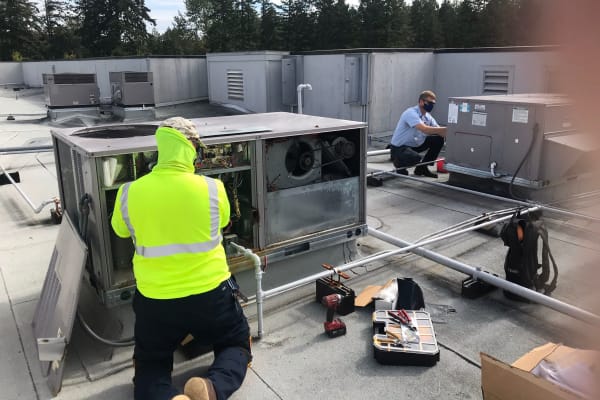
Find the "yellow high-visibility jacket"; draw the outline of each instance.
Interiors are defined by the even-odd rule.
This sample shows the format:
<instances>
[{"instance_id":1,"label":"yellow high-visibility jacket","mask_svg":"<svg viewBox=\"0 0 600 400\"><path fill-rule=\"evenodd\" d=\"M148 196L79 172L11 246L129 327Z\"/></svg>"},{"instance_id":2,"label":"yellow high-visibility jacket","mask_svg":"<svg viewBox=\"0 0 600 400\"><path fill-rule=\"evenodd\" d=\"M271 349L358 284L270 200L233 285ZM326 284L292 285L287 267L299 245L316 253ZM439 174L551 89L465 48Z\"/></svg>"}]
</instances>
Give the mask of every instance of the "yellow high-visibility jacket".
<instances>
[{"instance_id":1,"label":"yellow high-visibility jacket","mask_svg":"<svg viewBox=\"0 0 600 400\"><path fill-rule=\"evenodd\" d=\"M111 223L116 234L121 238L131 237L136 250L133 259L134 273L138 290L146 297L158 299L173 299L206 292L215 288L230 276L222 241L221 229L229 223L230 207L223 183L219 180L194 174L195 148L179 131L168 127L159 127L156 133L158 152L158 162L151 172L135 181L122 185L118 190Z\"/></svg>"}]
</instances>

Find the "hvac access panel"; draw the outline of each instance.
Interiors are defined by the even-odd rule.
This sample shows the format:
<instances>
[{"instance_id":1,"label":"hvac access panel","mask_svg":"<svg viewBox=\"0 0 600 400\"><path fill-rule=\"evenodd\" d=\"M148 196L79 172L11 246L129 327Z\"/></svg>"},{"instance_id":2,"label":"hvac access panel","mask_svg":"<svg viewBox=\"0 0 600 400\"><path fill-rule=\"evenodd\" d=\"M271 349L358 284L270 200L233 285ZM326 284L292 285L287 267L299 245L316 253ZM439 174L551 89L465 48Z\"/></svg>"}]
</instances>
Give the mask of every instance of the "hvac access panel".
<instances>
[{"instance_id":1,"label":"hvac access panel","mask_svg":"<svg viewBox=\"0 0 600 400\"><path fill-rule=\"evenodd\" d=\"M232 240L255 251L272 265L282 259L354 239L366 233L365 195L365 163L366 133L364 123L285 113L270 113L200 119L194 120L207 147L195 163L196 173L217 178L223 181L230 203L232 227L224 236L226 241ZM52 132L63 209L84 234L90 251L85 277L95 289L104 305L111 306L130 301L135 285L132 268L133 246L131 240L117 237L112 230L110 222L117 192L122 184L139 178L150 172L158 160L154 135L158 123L131 125L114 125Z\"/></svg>"}]
</instances>

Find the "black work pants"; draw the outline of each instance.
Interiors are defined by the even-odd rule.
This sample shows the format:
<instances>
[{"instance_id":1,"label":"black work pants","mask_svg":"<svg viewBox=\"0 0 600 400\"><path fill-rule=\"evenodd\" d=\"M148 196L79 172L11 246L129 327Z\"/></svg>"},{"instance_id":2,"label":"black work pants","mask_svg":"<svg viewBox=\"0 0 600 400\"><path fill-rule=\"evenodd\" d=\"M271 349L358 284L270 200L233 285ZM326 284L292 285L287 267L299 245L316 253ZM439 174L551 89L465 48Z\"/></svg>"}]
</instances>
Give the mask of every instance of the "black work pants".
<instances>
[{"instance_id":1,"label":"black work pants","mask_svg":"<svg viewBox=\"0 0 600 400\"><path fill-rule=\"evenodd\" d=\"M133 307L136 316L134 360L135 369L134 386L134 400L169 400L180 392L172 385L171 376L173 365L173 353L187 335L191 334L200 345L213 345L215 359L208 371L207 377L212 381L219 400L225 400L242 385L250 358L249 327L245 316L227 281L223 281L215 290L183 298L163 300L146 298L136 290Z\"/></svg>"},{"instance_id":2,"label":"black work pants","mask_svg":"<svg viewBox=\"0 0 600 400\"><path fill-rule=\"evenodd\" d=\"M444 138L438 135L427 135L423 144L417 147L401 146L390 146L392 160L396 168L407 168L416 165L414 164L431 162L436 160L444 144ZM425 155L421 158L420 153L425 151L427 151Z\"/></svg>"}]
</instances>

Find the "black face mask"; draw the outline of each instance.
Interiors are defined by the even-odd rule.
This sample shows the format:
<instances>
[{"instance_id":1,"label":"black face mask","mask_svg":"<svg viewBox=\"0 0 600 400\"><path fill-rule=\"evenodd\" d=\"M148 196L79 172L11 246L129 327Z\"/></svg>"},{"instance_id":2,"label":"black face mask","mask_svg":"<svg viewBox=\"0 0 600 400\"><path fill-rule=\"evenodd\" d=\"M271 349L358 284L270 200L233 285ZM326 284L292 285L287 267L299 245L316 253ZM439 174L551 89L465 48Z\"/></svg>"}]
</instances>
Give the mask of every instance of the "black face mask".
<instances>
[{"instance_id":1,"label":"black face mask","mask_svg":"<svg viewBox=\"0 0 600 400\"><path fill-rule=\"evenodd\" d=\"M431 102L425 102L423 103L423 107L427 112L431 112L433 110L435 103Z\"/></svg>"}]
</instances>

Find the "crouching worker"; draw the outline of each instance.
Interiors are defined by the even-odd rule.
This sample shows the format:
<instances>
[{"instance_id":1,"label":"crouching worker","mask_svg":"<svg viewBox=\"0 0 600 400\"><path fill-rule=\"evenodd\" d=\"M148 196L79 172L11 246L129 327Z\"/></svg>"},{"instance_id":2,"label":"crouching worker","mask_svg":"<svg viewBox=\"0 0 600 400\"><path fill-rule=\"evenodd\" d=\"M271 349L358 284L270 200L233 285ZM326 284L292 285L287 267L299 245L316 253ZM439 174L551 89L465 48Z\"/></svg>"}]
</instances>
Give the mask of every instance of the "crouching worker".
<instances>
[{"instance_id":1,"label":"crouching worker","mask_svg":"<svg viewBox=\"0 0 600 400\"><path fill-rule=\"evenodd\" d=\"M122 238L131 237L135 247L133 265L137 288L132 304L135 315L134 384L134 400L168 400L175 399L208 400L225 400L242 385L251 358L248 322L233 292L235 284L231 279L222 242L221 230L229 224L230 207L223 183L219 180L194 174L194 165L198 147L203 146L193 122L180 117L164 120L156 132L158 162L149 174L119 187L111 222L115 233ZM215 358L205 377L194 377L186 382L183 395L172 384L173 352L189 333L201 344L213 346Z\"/></svg>"},{"instance_id":2,"label":"crouching worker","mask_svg":"<svg viewBox=\"0 0 600 400\"><path fill-rule=\"evenodd\" d=\"M393 134L390 146L391 158L398 173L408 175L406 168L421 163L425 163L414 168L414 175L437 178L436 174L431 172L427 166L437 158L443 146L447 128L439 126L431 114L436 101L436 95L431 91L424 91L419 95L418 104L407 109L403 112ZM427 151L421 160L420 153Z\"/></svg>"}]
</instances>

